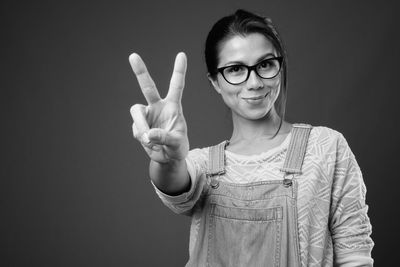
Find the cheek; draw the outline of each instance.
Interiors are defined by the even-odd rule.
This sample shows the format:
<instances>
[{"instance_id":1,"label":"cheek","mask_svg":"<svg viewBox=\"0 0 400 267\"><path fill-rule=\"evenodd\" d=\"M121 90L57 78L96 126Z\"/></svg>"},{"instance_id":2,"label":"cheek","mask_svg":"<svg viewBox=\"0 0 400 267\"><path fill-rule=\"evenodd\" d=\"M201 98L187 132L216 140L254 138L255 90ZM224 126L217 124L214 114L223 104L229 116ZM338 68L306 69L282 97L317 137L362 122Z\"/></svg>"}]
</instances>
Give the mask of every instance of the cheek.
<instances>
[{"instance_id":1,"label":"cheek","mask_svg":"<svg viewBox=\"0 0 400 267\"><path fill-rule=\"evenodd\" d=\"M236 102L237 102L237 98L238 92L234 90L227 90L223 89L222 91L221 89L221 95L224 101L224 102L230 106Z\"/></svg>"},{"instance_id":2,"label":"cheek","mask_svg":"<svg viewBox=\"0 0 400 267\"><path fill-rule=\"evenodd\" d=\"M270 89L273 94L279 94L280 90L281 83L281 79L279 78L275 78L277 79L270 80L265 82L265 86Z\"/></svg>"},{"instance_id":3,"label":"cheek","mask_svg":"<svg viewBox=\"0 0 400 267\"><path fill-rule=\"evenodd\" d=\"M227 98L235 96L239 94L241 90L240 86L238 86L232 85L228 83L224 80L219 82L220 88L220 92L224 99Z\"/></svg>"},{"instance_id":4,"label":"cheek","mask_svg":"<svg viewBox=\"0 0 400 267\"><path fill-rule=\"evenodd\" d=\"M221 89L221 95L225 104L232 109L233 108L238 105L240 89L237 88L231 85L232 86L226 86L222 88Z\"/></svg>"},{"instance_id":5,"label":"cheek","mask_svg":"<svg viewBox=\"0 0 400 267\"><path fill-rule=\"evenodd\" d=\"M281 81L281 77L279 74L278 76L270 80L265 80L265 85L270 88L273 89L278 89L280 87Z\"/></svg>"}]
</instances>

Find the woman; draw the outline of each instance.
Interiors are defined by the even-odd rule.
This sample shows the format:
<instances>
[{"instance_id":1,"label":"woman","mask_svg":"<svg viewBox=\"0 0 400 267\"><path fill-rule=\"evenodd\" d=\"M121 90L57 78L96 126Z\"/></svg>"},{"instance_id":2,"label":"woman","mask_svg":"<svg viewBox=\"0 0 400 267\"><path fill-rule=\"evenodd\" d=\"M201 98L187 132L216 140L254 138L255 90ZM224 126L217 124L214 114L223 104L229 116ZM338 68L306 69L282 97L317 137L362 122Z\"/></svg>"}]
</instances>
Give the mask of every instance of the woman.
<instances>
[{"instance_id":1,"label":"woman","mask_svg":"<svg viewBox=\"0 0 400 267\"><path fill-rule=\"evenodd\" d=\"M181 99L186 68L186 57L182 52L177 55L168 95L162 100L140 57L136 54L130 55L130 61L148 105L135 104L131 109L134 136L141 142L150 159L150 177L156 191L164 203L175 212L192 216L189 250L190 258L186 266L372 266L371 250L374 244L370 237L371 229L365 202L365 187L360 169L344 137L337 131L324 127L315 127L305 124L292 124L284 120L286 94L287 58L281 39L270 20L239 9L235 14L221 19L212 28L207 38L205 53L209 79L213 87L222 97L225 103L232 110L233 132L230 139L214 146L189 151L186 123L182 112Z\"/></svg>"}]
</instances>

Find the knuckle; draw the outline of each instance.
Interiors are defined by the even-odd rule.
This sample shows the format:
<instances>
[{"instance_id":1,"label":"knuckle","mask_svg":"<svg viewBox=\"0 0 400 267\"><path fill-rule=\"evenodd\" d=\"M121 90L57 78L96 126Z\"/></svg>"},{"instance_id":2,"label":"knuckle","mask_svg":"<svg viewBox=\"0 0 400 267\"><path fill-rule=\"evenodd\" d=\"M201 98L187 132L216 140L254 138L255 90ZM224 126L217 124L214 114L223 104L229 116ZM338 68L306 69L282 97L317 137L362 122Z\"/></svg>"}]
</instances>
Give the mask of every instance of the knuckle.
<instances>
[{"instance_id":1,"label":"knuckle","mask_svg":"<svg viewBox=\"0 0 400 267\"><path fill-rule=\"evenodd\" d=\"M141 104L134 104L130 109L130 113L133 119L135 118L133 117L141 116L139 115L143 114L143 110L145 110L145 107Z\"/></svg>"},{"instance_id":2,"label":"knuckle","mask_svg":"<svg viewBox=\"0 0 400 267\"><path fill-rule=\"evenodd\" d=\"M161 131L157 129L157 130L154 131L154 136L157 138L155 139L161 140L162 136Z\"/></svg>"},{"instance_id":3,"label":"knuckle","mask_svg":"<svg viewBox=\"0 0 400 267\"><path fill-rule=\"evenodd\" d=\"M158 142L162 142L163 136L163 134L161 130L159 129L152 129L151 132L151 139L156 140Z\"/></svg>"},{"instance_id":4,"label":"knuckle","mask_svg":"<svg viewBox=\"0 0 400 267\"><path fill-rule=\"evenodd\" d=\"M138 105L136 104L134 105L132 105L130 109L130 113L132 116L132 118L137 109L136 105Z\"/></svg>"},{"instance_id":5,"label":"knuckle","mask_svg":"<svg viewBox=\"0 0 400 267\"><path fill-rule=\"evenodd\" d=\"M160 132L158 137L161 143L165 143L165 136Z\"/></svg>"},{"instance_id":6,"label":"knuckle","mask_svg":"<svg viewBox=\"0 0 400 267\"><path fill-rule=\"evenodd\" d=\"M141 141L141 135L142 135L137 128L138 127L133 126L132 128L133 136L136 140Z\"/></svg>"},{"instance_id":7,"label":"knuckle","mask_svg":"<svg viewBox=\"0 0 400 267\"><path fill-rule=\"evenodd\" d=\"M161 131L159 131L158 135L158 139L159 139L161 143L165 144L166 140L166 133L165 133Z\"/></svg>"}]
</instances>

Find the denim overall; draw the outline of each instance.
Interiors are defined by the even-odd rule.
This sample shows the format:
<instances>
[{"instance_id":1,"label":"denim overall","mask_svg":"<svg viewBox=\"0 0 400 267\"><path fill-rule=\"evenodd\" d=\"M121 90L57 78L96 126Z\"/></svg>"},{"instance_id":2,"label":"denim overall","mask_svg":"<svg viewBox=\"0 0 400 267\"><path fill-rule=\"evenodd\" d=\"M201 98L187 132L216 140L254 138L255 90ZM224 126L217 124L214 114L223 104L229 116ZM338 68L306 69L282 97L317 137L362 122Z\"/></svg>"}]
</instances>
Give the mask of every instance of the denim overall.
<instances>
[{"instance_id":1,"label":"denim overall","mask_svg":"<svg viewBox=\"0 0 400 267\"><path fill-rule=\"evenodd\" d=\"M287 267L300 266L300 255L297 218L297 187L296 174L301 173L301 168L305 154L308 139L311 129L311 125L301 124L293 124L292 135L282 170L282 180L273 180L241 184L223 182L218 178L225 174L225 150L228 140L210 148L207 181L204 187L204 195L199 204L203 210L204 230L205 234L198 238L197 250L186 266L280 266Z\"/></svg>"}]
</instances>

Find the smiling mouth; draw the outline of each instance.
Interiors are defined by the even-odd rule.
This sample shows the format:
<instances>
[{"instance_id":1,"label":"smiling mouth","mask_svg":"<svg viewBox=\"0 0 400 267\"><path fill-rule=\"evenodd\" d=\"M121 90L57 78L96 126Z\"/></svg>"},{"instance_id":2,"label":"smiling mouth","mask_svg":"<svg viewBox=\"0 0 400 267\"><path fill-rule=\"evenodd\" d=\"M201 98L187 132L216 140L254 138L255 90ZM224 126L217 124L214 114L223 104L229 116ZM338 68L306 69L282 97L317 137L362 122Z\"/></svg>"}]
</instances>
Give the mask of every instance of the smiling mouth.
<instances>
[{"instance_id":1,"label":"smiling mouth","mask_svg":"<svg viewBox=\"0 0 400 267\"><path fill-rule=\"evenodd\" d=\"M257 100L265 98L269 93L270 92L267 93L264 95L253 97L248 97L242 99L246 100Z\"/></svg>"}]
</instances>

